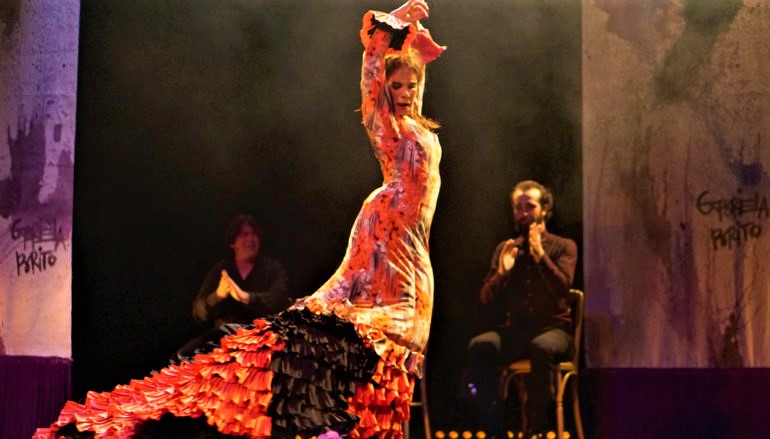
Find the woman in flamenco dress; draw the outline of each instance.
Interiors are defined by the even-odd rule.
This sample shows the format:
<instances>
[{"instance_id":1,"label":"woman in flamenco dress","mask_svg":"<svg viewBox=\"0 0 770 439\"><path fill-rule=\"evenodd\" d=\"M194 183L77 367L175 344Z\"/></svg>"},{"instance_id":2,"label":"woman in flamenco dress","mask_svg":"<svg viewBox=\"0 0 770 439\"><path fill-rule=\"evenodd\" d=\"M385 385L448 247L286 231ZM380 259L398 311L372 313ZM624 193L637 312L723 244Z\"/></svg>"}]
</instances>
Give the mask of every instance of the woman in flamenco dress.
<instances>
[{"instance_id":1,"label":"woman in flamenco dress","mask_svg":"<svg viewBox=\"0 0 770 439\"><path fill-rule=\"evenodd\" d=\"M51 427L38 429L33 438L82 437L112 438L151 437L165 422L196 421L216 437L285 438L322 436L358 438L402 438L402 423L408 419L415 378L421 377L423 353L429 334L433 300L433 278L428 249L429 232L438 196L440 147L434 129L439 125L421 115L425 65L440 55L444 48L437 45L420 22L430 12L424 0L410 0L389 14L371 10L364 15L360 35L364 48L361 83L363 121L385 180L364 202L353 227L344 259L335 273L316 293L299 300L284 312L254 321L220 340L219 344L186 360L105 393L89 392L83 404L68 401Z\"/></svg>"}]
</instances>

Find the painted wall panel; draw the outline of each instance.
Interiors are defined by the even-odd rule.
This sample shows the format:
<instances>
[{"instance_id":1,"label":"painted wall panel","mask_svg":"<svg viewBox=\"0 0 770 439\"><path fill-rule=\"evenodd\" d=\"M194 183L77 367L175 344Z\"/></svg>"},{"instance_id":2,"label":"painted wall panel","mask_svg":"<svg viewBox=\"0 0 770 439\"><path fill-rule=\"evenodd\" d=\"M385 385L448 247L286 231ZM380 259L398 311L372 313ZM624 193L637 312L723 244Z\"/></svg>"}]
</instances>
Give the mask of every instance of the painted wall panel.
<instances>
[{"instance_id":1,"label":"painted wall panel","mask_svg":"<svg viewBox=\"0 0 770 439\"><path fill-rule=\"evenodd\" d=\"M583 155L585 200L584 227L587 304L587 364L598 367L766 367L770 365L769 296L770 273L766 263L770 250L768 230L770 183L767 172L770 162L770 60L770 3L763 1L661 1L647 2L592 0L583 3Z\"/></svg>"},{"instance_id":2,"label":"painted wall panel","mask_svg":"<svg viewBox=\"0 0 770 439\"><path fill-rule=\"evenodd\" d=\"M2 130L0 145L0 338L2 353L10 355L27 355L71 357L71 246L79 11L80 0L5 1L0 9L0 126Z\"/></svg>"}]
</instances>

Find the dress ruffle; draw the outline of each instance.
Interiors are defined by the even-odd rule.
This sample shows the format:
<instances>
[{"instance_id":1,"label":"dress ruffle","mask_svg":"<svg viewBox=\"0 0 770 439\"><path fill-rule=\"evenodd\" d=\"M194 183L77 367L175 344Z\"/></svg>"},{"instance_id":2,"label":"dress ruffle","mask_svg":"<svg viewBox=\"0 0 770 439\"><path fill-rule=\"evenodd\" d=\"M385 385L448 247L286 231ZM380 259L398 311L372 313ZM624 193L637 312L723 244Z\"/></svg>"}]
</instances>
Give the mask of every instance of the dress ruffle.
<instances>
[{"instance_id":1,"label":"dress ruffle","mask_svg":"<svg viewBox=\"0 0 770 439\"><path fill-rule=\"evenodd\" d=\"M410 416L410 404L413 396L414 376L406 374L402 370L388 365L384 361L379 361L377 370L369 383L358 383L354 397L350 400L350 410L361 418L358 425L350 434L353 439L375 437L385 439L394 439L403 437L403 426Z\"/></svg>"},{"instance_id":2,"label":"dress ruffle","mask_svg":"<svg viewBox=\"0 0 770 439\"><path fill-rule=\"evenodd\" d=\"M360 312L359 308L346 301L335 303L316 301L308 301L295 306L299 309L307 309L317 315L334 315L345 321L352 322L359 336L364 340L365 344L373 349L385 364L400 370L405 373L414 375L419 378L423 376L424 356L421 352L413 351L387 337L380 325L372 321L371 315L365 312Z\"/></svg>"},{"instance_id":3,"label":"dress ruffle","mask_svg":"<svg viewBox=\"0 0 770 439\"><path fill-rule=\"evenodd\" d=\"M283 344L265 321L255 321L255 325L251 330L241 329L235 334L222 339L222 344L210 353L197 355L194 363L185 362L167 367L151 376L141 380L133 380L127 385L117 386L113 391L101 393L89 392L83 405L69 400L62 411L58 420L48 429L38 429L34 438L56 438L59 428L73 423L79 431L90 431L96 433L96 437L115 438L129 438L133 436L138 425L145 421L160 419L166 412L178 417L206 417L208 424L216 427L221 433L259 437L269 437L271 432L271 418L265 413L272 398L271 384L274 373L269 368L273 353L283 348Z\"/></svg>"},{"instance_id":4,"label":"dress ruffle","mask_svg":"<svg viewBox=\"0 0 770 439\"><path fill-rule=\"evenodd\" d=\"M274 374L272 389L273 396L268 413L273 419L273 436L278 437L313 436L321 434L330 429L340 432L350 431L357 425L358 417L348 411L348 399L354 395L357 382L368 382L376 371L379 359L375 352L366 347L351 324L330 316L317 315L306 311L289 311L274 317L271 323L285 342L285 348L274 354L270 367Z\"/></svg>"},{"instance_id":5,"label":"dress ruffle","mask_svg":"<svg viewBox=\"0 0 770 439\"><path fill-rule=\"evenodd\" d=\"M62 427L74 425L78 431L95 433L96 438L130 438L143 429L144 422L170 419L167 415L192 418L202 417L221 434L254 438L288 438L317 436L331 429L355 438L382 437L402 437L401 423L408 418L414 379L400 369L384 362L361 338L352 324L336 317L314 314L306 310L290 311L259 320L222 339L221 345L210 352L197 355L194 361L170 366L145 379L135 380L104 393L89 392L84 404L68 401L57 420L50 428L38 429L33 438L57 438Z\"/></svg>"}]
</instances>

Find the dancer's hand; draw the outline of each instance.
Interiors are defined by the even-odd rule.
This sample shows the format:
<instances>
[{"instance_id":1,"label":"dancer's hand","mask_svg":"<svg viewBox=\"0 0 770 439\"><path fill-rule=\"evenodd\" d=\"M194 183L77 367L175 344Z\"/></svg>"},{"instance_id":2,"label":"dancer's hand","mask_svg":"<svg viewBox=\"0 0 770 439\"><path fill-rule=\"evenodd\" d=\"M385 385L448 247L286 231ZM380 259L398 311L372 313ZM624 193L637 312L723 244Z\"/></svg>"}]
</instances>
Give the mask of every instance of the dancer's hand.
<instances>
[{"instance_id":1,"label":"dancer's hand","mask_svg":"<svg viewBox=\"0 0 770 439\"><path fill-rule=\"evenodd\" d=\"M391 12L392 15L403 21L411 23L416 23L423 19L428 18L429 14L429 8L425 0L410 0Z\"/></svg>"}]
</instances>

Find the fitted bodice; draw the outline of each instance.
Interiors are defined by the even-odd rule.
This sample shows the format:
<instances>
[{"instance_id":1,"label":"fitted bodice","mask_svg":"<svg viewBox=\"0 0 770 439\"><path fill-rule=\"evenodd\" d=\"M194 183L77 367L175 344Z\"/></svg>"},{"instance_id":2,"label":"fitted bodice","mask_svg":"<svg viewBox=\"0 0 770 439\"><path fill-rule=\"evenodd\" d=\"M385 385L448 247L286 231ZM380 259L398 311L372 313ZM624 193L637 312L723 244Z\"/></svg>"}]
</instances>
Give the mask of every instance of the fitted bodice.
<instances>
[{"instance_id":1,"label":"fitted bodice","mask_svg":"<svg viewBox=\"0 0 770 439\"><path fill-rule=\"evenodd\" d=\"M432 218L436 204L440 186L439 164L441 156L441 148L436 134L422 127L413 119L406 117L397 122L400 135L396 141L370 132L370 139L383 175L383 185L381 189L393 191L395 195L392 207L405 214L411 214L402 221L422 221L424 227L430 228Z\"/></svg>"}]
</instances>

